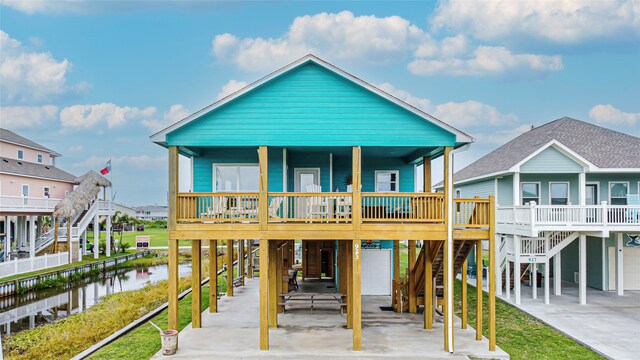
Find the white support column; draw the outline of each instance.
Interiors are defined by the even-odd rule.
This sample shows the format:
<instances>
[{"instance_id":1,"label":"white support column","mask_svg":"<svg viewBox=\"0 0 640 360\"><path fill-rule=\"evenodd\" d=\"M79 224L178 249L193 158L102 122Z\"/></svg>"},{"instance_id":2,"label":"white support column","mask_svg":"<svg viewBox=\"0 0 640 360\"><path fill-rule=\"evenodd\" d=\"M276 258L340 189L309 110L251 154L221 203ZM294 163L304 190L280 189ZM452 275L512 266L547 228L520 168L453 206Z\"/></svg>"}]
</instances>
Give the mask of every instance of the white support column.
<instances>
[{"instance_id":1,"label":"white support column","mask_svg":"<svg viewBox=\"0 0 640 360\"><path fill-rule=\"evenodd\" d=\"M501 266L503 258L500 256L500 252L499 250L502 244L502 238L498 235L496 235L495 238L498 243L496 249L498 249L495 254L496 258L496 262L495 266L496 272L495 271L496 277L495 279L496 283L496 293L498 296L502 295L502 271ZM505 261L505 263L508 267L508 262ZM492 263L490 266L494 266Z\"/></svg>"},{"instance_id":2,"label":"white support column","mask_svg":"<svg viewBox=\"0 0 640 360\"><path fill-rule=\"evenodd\" d=\"M548 259L547 260L544 264L544 298L545 304L549 304L550 291L549 276L549 267L550 263Z\"/></svg>"},{"instance_id":3,"label":"white support column","mask_svg":"<svg viewBox=\"0 0 640 360\"><path fill-rule=\"evenodd\" d=\"M38 216L37 219L36 238L38 238L42 236L42 228L43 216Z\"/></svg>"},{"instance_id":4,"label":"white support column","mask_svg":"<svg viewBox=\"0 0 640 360\"><path fill-rule=\"evenodd\" d=\"M536 263L532 263L531 266L531 275L530 284L532 288L532 297L533 299L537 299L537 286L538 288L537 279L537 274L538 264Z\"/></svg>"},{"instance_id":5,"label":"white support column","mask_svg":"<svg viewBox=\"0 0 640 360\"><path fill-rule=\"evenodd\" d=\"M561 281L562 283L561 274L561 252L559 252L553 257L554 263L554 295L559 296L561 295Z\"/></svg>"},{"instance_id":6,"label":"white support column","mask_svg":"<svg viewBox=\"0 0 640 360\"><path fill-rule=\"evenodd\" d=\"M34 216L30 216L30 224L31 222L29 229L29 254L31 258L35 258L35 242L36 236L35 238L36 230L36 217Z\"/></svg>"},{"instance_id":7,"label":"white support column","mask_svg":"<svg viewBox=\"0 0 640 360\"><path fill-rule=\"evenodd\" d=\"M586 174L585 172L581 172L580 174L579 172L579 205L584 206L582 205L586 205Z\"/></svg>"},{"instance_id":8,"label":"white support column","mask_svg":"<svg viewBox=\"0 0 640 360\"><path fill-rule=\"evenodd\" d=\"M514 206L518 206L522 204L522 202L520 198L520 173L516 171L513 175L513 204Z\"/></svg>"},{"instance_id":9,"label":"white support column","mask_svg":"<svg viewBox=\"0 0 640 360\"><path fill-rule=\"evenodd\" d=\"M98 259L99 255L99 232L100 234L99 225L99 217L96 212L96 214L94 218L94 227L93 225L94 231L94 244L93 251L94 259Z\"/></svg>"},{"instance_id":10,"label":"white support column","mask_svg":"<svg viewBox=\"0 0 640 360\"><path fill-rule=\"evenodd\" d=\"M106 252L106 257L110 257L111 253L111 216L107 214L106 217L106 227L105 231L106 243L106 249L105 254Z\"/></svg>"},{"instance_id":11,"label":"white support column","mask_svg":"<svg viewBox=\"0 0 640 360\"><path fill-rule=\"evenodd\" d=\"M621 296L624 295L624 282L623 275L624 271L623 262L623 233L616 233L616 291L617 295Z\"/></svg>"},{"instance_id":12,"label":"white support column","mask_svg":"<svg viewBox=\"0 0 640 360\"><path fill-rule=\"evenodd\" d=\"M586 235L581 234L579 238L579 291L579 303L582 305L586 304L586 285L587 279L586 272L587 274L586 253Z\"/></svg>"},{"instance_id":13,"label":"white support column","mask_svg":"<svg viewBox=\"0 0 640 360\"><path fill-rule=\"evenodd\" d=\"M506 298L509 299L511 298L511 273L510 266L511 262L507 260L506 264L505 273L506 280L505 283L506 287L505 285Z\"/></svg>"},{"instance_id":14,"label":"white support column","mask_svg":"<svg viewBox=\"0 0 640 360\"><path fill-rule=\"evenodd\" d=\"M81 255L86 255L87 241L87 230L85 229L84 233L83 231L82 246Z\"/></svg>"},{"instance_id":15,"label":"white support column","mask_svg":"<svg viewBox=\"0 0 640 360\"><path fill-rule=\"evenodd\" d=\"M521 289L520 276L521 278L520 269L520 261L519 263L520 255L520 235L514 235L514 250L515 255L514 268L514 291L515 301L518 306L521 302Z\"/></svg>"},{"instance_id":16,"label":"white support column","mask_svg":"<svg viewBox=\"0 0 640 360\"><path fill-rule=\"evenodd\" d=\"M6 215L5 220L5 249L4 254L5 258L4 261L9 261L10 257L11 249L11 217Z\"/></svg>"}]
</instances>

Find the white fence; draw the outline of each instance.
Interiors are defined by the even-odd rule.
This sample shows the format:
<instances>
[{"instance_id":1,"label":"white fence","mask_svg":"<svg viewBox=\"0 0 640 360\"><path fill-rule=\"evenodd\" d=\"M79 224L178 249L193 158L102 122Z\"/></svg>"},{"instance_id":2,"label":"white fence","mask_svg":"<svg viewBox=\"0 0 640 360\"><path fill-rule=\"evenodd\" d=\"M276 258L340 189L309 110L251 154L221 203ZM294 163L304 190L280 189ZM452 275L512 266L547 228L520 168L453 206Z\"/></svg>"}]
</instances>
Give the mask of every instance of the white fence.
<instances>
[{"instance_id":1,"label":"white fence","mask_svg":"<svg viewBox=\"0 0 640 360\"><path fill-rule=\"evenodd\" d=\"M0 209L3 211L27 211L25 212L34 211L53 211L55 207L62 199L41 198L14 196L0 196Z\"/></svg>"},{"instance_id":2,"label":"white fence","mask_svg":"<svg viewBox=\"0 0 640 360\"><path fill-rule=\"evenodd\" d=\"M619 226L636 225L640 226L640 205L608 205L605 201L600 205L537 205L533 202L532 205L499 207L497 211L497 224L522 225L535 227L540 226L565 226L580 227Z\"/></svg>"},{"instance_id":3,"label":"white fence","mask_svg":"<svg viewBox=\"0 0 640 360\"><path fill-rule=\"evenodd\" d=\"M55 254L46 254L41 256L37 256L33 258L17 259L10 261L0 263L0 278L28 272L40 270L58 266L68 264L69 257L67 251Z\"/></svg>"}]
</instances>

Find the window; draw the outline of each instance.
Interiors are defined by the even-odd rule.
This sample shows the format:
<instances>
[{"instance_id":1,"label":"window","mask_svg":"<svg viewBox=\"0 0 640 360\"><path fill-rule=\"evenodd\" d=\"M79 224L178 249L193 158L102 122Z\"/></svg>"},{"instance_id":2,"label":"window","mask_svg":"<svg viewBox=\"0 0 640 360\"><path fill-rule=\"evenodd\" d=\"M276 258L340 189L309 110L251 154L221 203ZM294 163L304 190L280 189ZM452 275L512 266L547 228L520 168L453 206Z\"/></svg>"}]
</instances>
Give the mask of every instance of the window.
<instances>
[{"instance_id":1,"label":"window","mask_svg":"<svg viewBox=\"0 0 640 360\"><path fill-rule=\"evenodd\" d=\"M550 205L569 205L569 183L565 182L549 182Z\"/></svg>"},{"instance_id":2,"label":"window","mask_svg":"<svg viewBox=\"0 0 640 360\"><path fill-rule=\"evenodd\" d=\"M213 169L214 175L214 191L223 192L259 191L259 166L256 164L243 164L241 165L214 165Z\"/></svg>"},{"instance_id":3,"label":"window","mask_svg":"<svg viewBox=\"0 0 640 360\"><path fill-rule=\"evenodd\" d=\"M540 205L540 183L521 183L521 190L522 204L524 205L528 204L533 201Z\"/></svg>"},{"instance_id":4,"label":"window","mask_svg":"<svg viewBox=\"0 0 640 360\"><path fill-rule=\"evenodd\" d=\"M43 161L43 155L41 154L37 154L37 161L38 163L42 163Z\"/></svg>"},{"instance_id":5,"label":"window","mask_svg":"<svg viewBox=\"0 0 640 360\"><path fill-rule=\"evenodd\" d=\"M398 181L399 177L399 172L394 170L395 171L375 171L375 192L399 192L399 185Z\"/></svg>"},{"instance_id":6,"label":"window","mask_svg":"<svg viewBox=\"0 0 640 360\"><path fill-rule=\"evenodd\" d=\"M24 158L24 151L20 149L18 149L17 152L17 157L19 160L23 160Z\"/></svg>"},{"instance_id":7,"label":"window","mask_svg":"<svg viewBox=\"0 0 640 360\"><path fill-rule=\"evenodd\" d=\"M25 184L23 184L22 187L22 196L24 197L28 197L29 195L29 185Z\"/></svg>"},{"instance_id":8,"label":"window","mask_svg":"<svg viewBox=\"0 0 640 360\"><path fill-rule=\"evenodd\" d=\"M627 205L627 196L629 188L629 182L610 182L609 185L610 205Z\"/></svg>"},{"instance_id":9,"label":"window","mask_svg":"<svg viewBox=\"0 0 640 360\"><path fill-rule=\"evenodd\" d=\"M49 198L50 196L50 188L48 187L44 187L43 190L43 194L45 198Z\"/></svg>"},{"instance_id":10,"label":"window","mask_svg":"<svg viewBox=\"0 0 640 360\"><path fill-rule=\"evenodd\" d=\"M455 198L461 198L461 189L456 189L455 194Z\"/></svg>"},{"instance_id":11,"label":"window","mask_svg":"<svg viewBox=\"0 0 640 360\"><path fill-rule=\"evenodd\" d=\"M586 205L597 205L599 197L598 192L598 183L587 183L586 185L585 196L586 194L585 201Z\"/></svg>"}]
</instances>

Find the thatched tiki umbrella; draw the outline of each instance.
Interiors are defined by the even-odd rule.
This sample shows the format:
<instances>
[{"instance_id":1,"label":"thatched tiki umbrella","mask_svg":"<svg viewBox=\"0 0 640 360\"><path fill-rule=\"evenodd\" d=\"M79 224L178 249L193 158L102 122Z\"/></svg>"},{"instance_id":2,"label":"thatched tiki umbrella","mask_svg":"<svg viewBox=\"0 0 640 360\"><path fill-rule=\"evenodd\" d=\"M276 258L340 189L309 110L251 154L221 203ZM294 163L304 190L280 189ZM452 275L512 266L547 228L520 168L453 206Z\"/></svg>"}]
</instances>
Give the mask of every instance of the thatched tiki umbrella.
<instances>
[{"instance_id":1,"label":"thatched tiki umbrella","mask_svg":"<svg viewBox=\"0 0 640 360\"><path fill-rule=\"evenodd\" d=\"M94 199L96 199L100 191L100 187L104 187L111 186L111 182L94 171L90 171L74 180L80 185L56 206L52 216L56 219L67 219L67 239L70 263L72 258L71 255L71 223L73 218L78 214L83 211L86 205L91 204ZM54 251L57 252L58 248L58 226L56 225L54 233Z\"/></svg>"}]
</instances>

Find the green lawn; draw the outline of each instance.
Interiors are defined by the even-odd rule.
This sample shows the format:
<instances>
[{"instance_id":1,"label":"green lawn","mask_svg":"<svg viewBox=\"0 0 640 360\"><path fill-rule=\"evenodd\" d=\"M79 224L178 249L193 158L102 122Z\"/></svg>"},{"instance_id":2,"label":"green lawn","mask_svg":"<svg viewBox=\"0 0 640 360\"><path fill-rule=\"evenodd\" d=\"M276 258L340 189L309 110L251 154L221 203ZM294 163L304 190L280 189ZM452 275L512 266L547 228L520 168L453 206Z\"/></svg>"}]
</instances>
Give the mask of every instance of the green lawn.
<instances>
[{"instance_id":1,"label":"green lawn","mask_svg":"<svg viewBox=\"0 0 640 360\"><path fill-rule=\"evenodd\" d=\"M92 254L83 256L83 261L82 261L42 270L26 273L0 278L0 282L10 281L24 278L39 274L41 274L55 271L74 267L91 263L98 262L109 259L104 255L100 255L98 259L94 259ZM124 256L130 254L135 253L136 250L130 249L123 253L112 254L111 258Z\"/></svg>"},{"instance_id":2,"label":"green lawn","mask_svg":"<svg viewBox=\"0 0 640 360\"><path fill-rule=\"evenodd\" d=\"M168 233L167 229L149 228L142 232L134 231L127 231L123 232L122 236L123 242L130 244L133 248L135 246L135 242L136 236L150 235L150 246L155 247L168 247ZM93 232L88 230L87 235L88 242L93 243ZM187 241L180 241L180 246L189 246L191 242ZM104 240L106 238L106 234L102 231L100 235L101 240ZM120 233L114 233L114 238L118 240L120 239Z\"/></svg>"}]
</instances>

